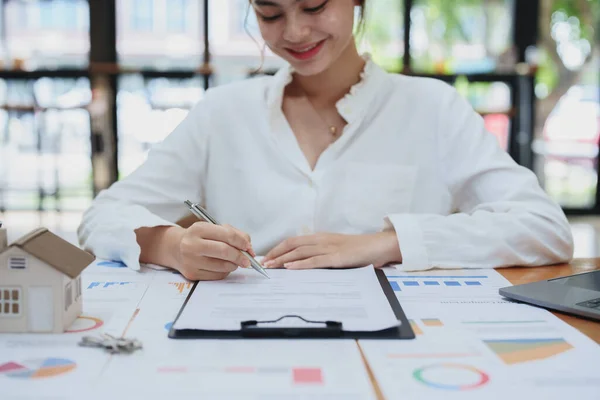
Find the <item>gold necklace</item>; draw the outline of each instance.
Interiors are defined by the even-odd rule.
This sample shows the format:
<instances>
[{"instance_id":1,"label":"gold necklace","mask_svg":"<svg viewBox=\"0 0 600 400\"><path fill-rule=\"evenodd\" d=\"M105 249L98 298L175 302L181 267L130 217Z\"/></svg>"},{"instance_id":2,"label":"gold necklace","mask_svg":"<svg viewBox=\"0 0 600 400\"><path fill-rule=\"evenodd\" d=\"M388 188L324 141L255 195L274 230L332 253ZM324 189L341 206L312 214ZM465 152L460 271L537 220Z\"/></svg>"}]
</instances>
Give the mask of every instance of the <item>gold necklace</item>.
<instances>
[{"instance_id":1,"label":"gold necklace","mask_svg":"<svg viewBox=\"0 0 600 400\"><path fill-rule=\"evenodd\" d=\"M302 89L305 98L308 103L312 109L318 116L321 121L322 121L324 125L328 126L329 133L334 137L336 137L338 132L338 128L334 125L331 125L327 123L323 117L317 110L314 106L313 104L304 90Z\"/></svg>"}]
</instances>

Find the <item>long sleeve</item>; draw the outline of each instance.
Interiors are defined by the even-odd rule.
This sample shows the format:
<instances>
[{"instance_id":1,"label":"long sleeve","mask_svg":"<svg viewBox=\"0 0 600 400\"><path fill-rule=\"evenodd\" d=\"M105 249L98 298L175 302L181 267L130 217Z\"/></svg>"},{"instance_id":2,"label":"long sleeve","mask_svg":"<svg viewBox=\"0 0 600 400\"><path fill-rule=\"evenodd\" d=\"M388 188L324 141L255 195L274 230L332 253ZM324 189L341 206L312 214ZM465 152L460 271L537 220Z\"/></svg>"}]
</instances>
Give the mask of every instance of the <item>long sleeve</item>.
<instances>
[{"instance_id":1,"label":"long sleeve","mask_svg":"<svg viewBox=\"0 0 600 400\"><path fill-rule=\"evenodd\" d=\"M398 268L409 271L437 268L493 268L507 266L539 266L571 261L573 253L573 240L569 224L562 210L545 194L533 172L519 165L499 146L495 137L485 130L483 120L461 96L452 89L441 103L437 134L437 151L441 175L453 199L453 211L450 215L418 214L396 214L387 216L388 227L395 229L404 261Z\"/></svg>"},{"instance_id":2,"label":"long sleeve","mask_svg":"<svg viewBox=\"0 0 600 400\"><path fill-rule=\"evenodd\" d=\"M142 165L128 176L98 194L90 207L84 214L77 232L80 245L100 258L121 261L134 270L140 270L139 258L141 250L137 242L134 230L142 227L171 226L188 212L183 200L201 201L203 180L206 163L206 150L208 138L209 113L206 109L205 101L200 101L188 114L172 133L149 151L147 159Z\"/></svg>"}]
</instances>

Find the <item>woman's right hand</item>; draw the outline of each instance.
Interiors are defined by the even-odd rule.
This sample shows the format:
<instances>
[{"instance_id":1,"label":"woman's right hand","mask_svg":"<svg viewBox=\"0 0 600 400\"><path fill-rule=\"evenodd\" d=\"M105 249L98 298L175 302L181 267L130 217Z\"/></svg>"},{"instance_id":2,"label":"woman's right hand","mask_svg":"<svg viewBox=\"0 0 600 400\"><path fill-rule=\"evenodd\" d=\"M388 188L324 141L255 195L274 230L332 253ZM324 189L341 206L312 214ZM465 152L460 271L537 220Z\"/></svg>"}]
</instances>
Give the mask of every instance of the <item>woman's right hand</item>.
<instances>
[{"instance_id":1,"label":"woman's right hand","mask_svg":"<svg viewBox=\"0 0 600 400\"><path fill-rule=\"evenodd\" d=\"M255 256L249 235L229 225L215 225L207 222L199 221L179 233L178 244L175 248L177 263L177 270L185 277L190 280L222 280L239 267L250 267L250 261L241 253L242 249Z\"/></svg>"}]
</instances>

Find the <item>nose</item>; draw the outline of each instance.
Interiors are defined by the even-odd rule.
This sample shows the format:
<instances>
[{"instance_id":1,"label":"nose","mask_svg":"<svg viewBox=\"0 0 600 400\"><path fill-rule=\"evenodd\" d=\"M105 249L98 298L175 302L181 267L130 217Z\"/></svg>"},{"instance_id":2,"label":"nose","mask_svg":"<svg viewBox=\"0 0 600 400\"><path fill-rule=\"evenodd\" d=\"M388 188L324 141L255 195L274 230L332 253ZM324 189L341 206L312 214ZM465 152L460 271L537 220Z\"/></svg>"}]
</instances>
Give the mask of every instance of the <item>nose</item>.
<instances>
[{"instance_id":1,"label":"nose","mask_svg":"<svg viewBox=\"0 0 600 400\"><path fill-rule=\"evenodd\" d=\"M310 33L310 27L307 20L300 15L295 14L291 16L286 19L286 23L284 28L283 37L284 40L291 43L302 43L305 39L309 37Z\"/></svg>"}]
</instances>

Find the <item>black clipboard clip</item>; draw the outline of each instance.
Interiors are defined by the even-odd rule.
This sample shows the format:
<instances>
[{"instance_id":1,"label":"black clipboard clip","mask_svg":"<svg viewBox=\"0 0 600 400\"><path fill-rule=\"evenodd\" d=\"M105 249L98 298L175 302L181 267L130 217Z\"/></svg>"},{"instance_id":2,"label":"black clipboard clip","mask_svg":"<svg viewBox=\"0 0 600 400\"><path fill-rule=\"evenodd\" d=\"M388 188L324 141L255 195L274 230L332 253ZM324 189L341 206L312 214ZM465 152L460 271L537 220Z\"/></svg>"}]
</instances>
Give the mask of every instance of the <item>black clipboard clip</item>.
<instances>
[{"instance_id":1,"label":"black clipboard clip","mask_svg":"<svg viewBox=\"0 0 600 400\"><path fill-rule=\"evenodd\" d=\"M281 338L296 338L317 337L321 338L326 337L338 337L342 336L343 330L342 323L337 321L311 321L297 315L285 315L275 320L267 321L262 321L250 320L241 322L241 333L242 337ZM268 326L268 324L275 324L286 318L297 318L308 324L315 324L320 326L304 327L278 327Z\"/></svg>"}]
</instances>

